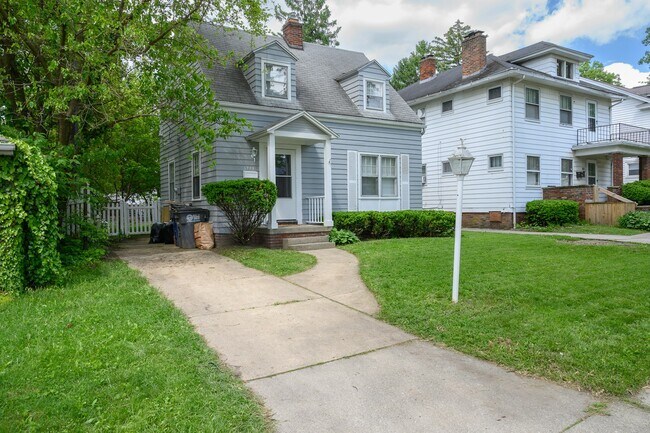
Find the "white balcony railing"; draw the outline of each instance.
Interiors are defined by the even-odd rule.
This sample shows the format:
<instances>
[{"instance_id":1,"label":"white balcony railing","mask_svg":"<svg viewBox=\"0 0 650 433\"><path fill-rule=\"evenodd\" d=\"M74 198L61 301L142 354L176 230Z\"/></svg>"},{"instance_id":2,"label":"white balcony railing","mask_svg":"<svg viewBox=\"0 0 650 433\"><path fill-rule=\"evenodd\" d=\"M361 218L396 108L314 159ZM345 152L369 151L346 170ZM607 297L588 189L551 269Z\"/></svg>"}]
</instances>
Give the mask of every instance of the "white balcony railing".
<instances>
[{"instance_id":1,"label":"white balcony railing","mask_svg":"<svg viewBox=\"0 0 650 433\"><path fill-rule=\"evenodd\" d=\"M306 197L308 204L307 216L306 221L307 224L323 224L324 220L324 196L314 196L312 197Z\"/></svg>"}]
</instances>

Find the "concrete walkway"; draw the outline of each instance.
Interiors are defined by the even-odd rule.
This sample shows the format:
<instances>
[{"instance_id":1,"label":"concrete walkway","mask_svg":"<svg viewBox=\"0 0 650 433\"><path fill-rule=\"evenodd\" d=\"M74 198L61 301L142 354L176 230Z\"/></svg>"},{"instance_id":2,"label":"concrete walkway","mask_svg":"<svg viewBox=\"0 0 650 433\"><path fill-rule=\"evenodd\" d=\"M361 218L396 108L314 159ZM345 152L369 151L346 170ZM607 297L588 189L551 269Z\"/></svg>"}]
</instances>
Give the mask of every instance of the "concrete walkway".
<instances>
[{"instance_id":1,"label":"concrete walkway","mask_svg":"<svg viewBox=\"0 0 650 433\"><path fill-rule=\"evenodd\" d=\"M650 233L643 233L635 235L617 235L595 234L558 233L552 232L531 232L516 230L503 230L483 229L463 228L463 231L471 231L493 233L528 235L555 236L563 236L591 240L598 240L616 242L622 242L646 244L650 244Z\"/></svg>"},{"instance_id":2,"label":"concrete walkway","mask_svg":"<svg viewBox=\"0 0 650 433\"><path fill-rule=\"evenodd\" d=\"M635 405L617 401L609 404L609 416L591 415L585 411L598 400L589 394L569 389L541 380L523 377L487 362L437 347L372 317L378 306L359 278L356 257L340 250L314 251L319 263L311 271L281 279L249 268L213 252L196 250L180 250L172 246L147 245L140 241L124 242L116 253L143 274L184 312L207 342L264 402L276 423L279 432L539 432L650 432L650 394L646 392Z\"/></svg>"}]
</instances>

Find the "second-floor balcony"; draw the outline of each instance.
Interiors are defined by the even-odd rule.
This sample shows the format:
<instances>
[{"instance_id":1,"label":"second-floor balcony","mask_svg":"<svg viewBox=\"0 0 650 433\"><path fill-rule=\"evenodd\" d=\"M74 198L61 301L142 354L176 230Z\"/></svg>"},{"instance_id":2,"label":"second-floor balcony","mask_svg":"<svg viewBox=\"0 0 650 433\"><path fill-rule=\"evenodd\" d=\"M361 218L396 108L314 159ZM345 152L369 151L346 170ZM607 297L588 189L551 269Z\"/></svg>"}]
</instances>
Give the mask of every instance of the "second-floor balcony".
<instances>
[{"instance_id":1,"label":"second-floor balcony","mask_svg":"<svg viewBox=\"0 0 650 433\"><path fill-rule=\"evenodd\" d=\"M599 155L615 153L620 153L626 156L645 156L650 155L650 129L622 123L618 123L600 126L593 126L586 128L577 130L577 141L573 149L576 156L582 156Z\"/></svg>"}]
</instances>

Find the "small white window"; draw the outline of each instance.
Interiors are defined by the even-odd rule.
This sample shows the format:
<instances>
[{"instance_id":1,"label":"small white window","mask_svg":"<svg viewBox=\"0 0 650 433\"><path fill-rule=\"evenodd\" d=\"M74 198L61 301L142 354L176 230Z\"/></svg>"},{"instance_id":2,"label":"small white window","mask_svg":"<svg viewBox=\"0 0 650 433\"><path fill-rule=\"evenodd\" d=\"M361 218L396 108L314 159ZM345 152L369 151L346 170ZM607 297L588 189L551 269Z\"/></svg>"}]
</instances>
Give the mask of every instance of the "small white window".
<instances>
[{"instance_id":1,"label":"small white window","mask_svg":"<svg viewBox=\"0 0 650 433\"><path fill-rule=\"evenodd\" d=\"M502 97L501 90L502 92L501 86L497 86L499 87L490 88L488 91L488 100L496 100L501 98Z\"/></svg>"},{"instance_id":2,"label":"small white window","mask_svg":"<svg viewBox=\"0 0 650 433\"><path fill-rule=\"evenodd\" d=\"M384 111L385 107L385 85L382 81L366 80L365 85L365 109Z\"/></svg>"},{"instance_id":3,"label":"small white window","mask_svg":"<svg viewBox=\"0 0 650 433\"><path fill-rule=\"evenodd\" d=\"M540 110L539 89L525 88L525 115L526 119L535 120L540 120Z\"/></svg>"},{"instance_id":4,"label":"small white window","mask_svg":"<svg viewBox=\"0 0 650 433\"><path fill-rule=\"evenodd\" d=\"M638 176L639 174L639 163L629 163L628 166L628 175L631 176Z\"/></svg>"},{"instance_id":5,"label":"small white window","mask_svg":"<svg viewBox=\"0 0 650 433\"><path fill-rule=\"evenodd\" d=\"M171 160L168 164L168 181L169 195L169 199L172 201L176 200L176 191L175 182L176 178L175 171L175 162Z\"/></svg>"},{"instance_id":6,"label":"small white window","mask_svg":"<svg viewBox=\"0 0 650 433\"><path fill-rule=\"evenodd\" d=\"M452 172L451 164L447 161L443 161L442 164L442 174L451 174Z\"/></svg>"},{"instance_id":7,"label":"small white window","mask_svg":"<svg viewBox=\"0 0 650 433\"><path fill-rule=\"evenodd\" d=\"M491 155L488 157L489 161L488 161L490 170L501 169L503 168L503 158L502 154L498 154L500 155Z\"/></svg>"},{"instance_id":8,"label":"small white window","mask_svg":"<svg viewBox=\"0 0 650 433\"><path fill-rule=\"evenodd\" d=\"M527 156L527 186L540 186L540 157L536 156Z\"/></svg>"},{"instance_id":9,"label":"small white window","mask_svg":"<svg viewBox=\"0 0 650 433\"><path fill-rule=\"evenodd\" d=\"M573 183L573 159L561 159L561 186L571 186Z\"/></svg>"},{"instance_id":10,"label":"small white window","mask_svg":"<svg viewBox=\"0 0 650 433\"><path fill-rule=\"evenodd\" d=\"M427 166L426 164L422 164L422 168L421 181L422 185L426 185L427 183Z\"/></svg>"},{"instance_id":11,"label":"small white window","mask_svg":"<svg viewBox=\"0 0 650 433\"><path fill-rule=\"evenodd\" d=\"M288 65L277 64L273 63L263 62L263 96L281 99L290 99L289 84L289 76L290 74Z\"/></svg>"},{"instance_id":12,"label":"small white window","mask_svg":"<svg viewBox=\"0 0 650 433\"><path fill-rule=\"evenodd\" d=\"M565 125L572 125L572 99L570 96L560 95L560 124Z\"/></svg>"},{"instance_id":13,"label":"small white window","mask_svg":"<svg viewBox=\"0 0 650 433\"><path fill-rule=\"evenodd\" d=\"M368 197L397 197L397 157L393 156L362 155L361 162L361 195Z\"/></svg>"},{"instance_id":14,"label":"small white window","mask_svg":"<svg viewBox=\"0 0 650 433\"><path fill-rule=\"evenodd\" d=\"M200 152L192 152L192 196L193 200L199 200L201 197L201 159Z\"/></svg>"},{"instance_id":15,"label":"small white window","mask_svg":"<svg viewBox=\"0 0 650 433\"><path fill-rule=\"evenodd\" d=\"M450 100L442 102L442 112L449 112L453 110L453 100Z\"/></svg>"},{"instance_id":16,"label":"small white window","mask_svg":"<svg viewBox=\"0 0 650 433\"><path fill-rule=\"evenodd\" d=\"M574 71L574 64L570 62L558 59L557 62L557 76L562 77L569 79L573 79Z\"/></svg>"}]
</instances>

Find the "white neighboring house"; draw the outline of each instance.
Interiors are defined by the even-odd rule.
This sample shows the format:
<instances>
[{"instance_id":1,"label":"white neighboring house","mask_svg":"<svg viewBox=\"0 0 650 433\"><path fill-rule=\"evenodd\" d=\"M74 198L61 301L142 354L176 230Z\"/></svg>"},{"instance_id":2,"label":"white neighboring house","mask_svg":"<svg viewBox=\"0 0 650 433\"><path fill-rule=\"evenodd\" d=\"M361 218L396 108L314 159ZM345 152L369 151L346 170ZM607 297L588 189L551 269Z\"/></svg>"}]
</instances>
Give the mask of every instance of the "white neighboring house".
<instances>
[{"instance_id":1,"label":"white neighboring house","mask_svg":"<svg viewBox=\"0 0 650 433\"><path fill-rule=\"evenodd\" d=\"M622 95L623 99L619 102L614 104L611 111L612 123L616 124L620 123L650 129L650 85L639 86L632 88L624 88L582 78L581 80L594 86L599 86L609 91L613 91ZM624 178L623 183L627 183L639 180L639 158L635 157L626 157L623 161L623 172Z\"/></svg>"},{"instance_id":2,"label":"white neighboring house","mask_svg":"<svg viewBox=\"0 0 650 433\"><path fill-rule=\"evenodd\" d=\"M435 73L435 60L431 55L422 59L420 81L400 91L401 95L425 122L422 140L423 182L423 208L455 209L457 182L447 160L462 140L476 159L465 181L464 220L467 225L512 227L522 215L528 201L542 198L542 187L551 186L598 185L604 187L622 184L622 161L625 156L650 156L650 131L639 127L619 128L611 122L610 107L622 99L622 94L581 82L578 70L579 64L590 59L591 55L546 42L540 42L501 56L486 53L486 35L479 31L466 35L462 49L462 65L440 73Z\"/></svg>"}]
</instances>

